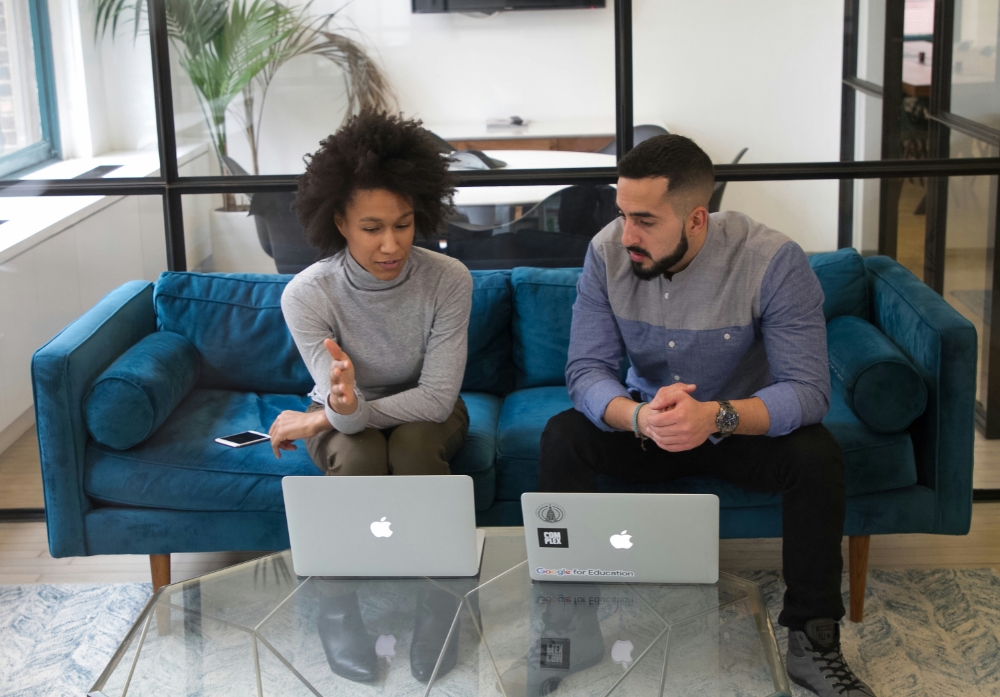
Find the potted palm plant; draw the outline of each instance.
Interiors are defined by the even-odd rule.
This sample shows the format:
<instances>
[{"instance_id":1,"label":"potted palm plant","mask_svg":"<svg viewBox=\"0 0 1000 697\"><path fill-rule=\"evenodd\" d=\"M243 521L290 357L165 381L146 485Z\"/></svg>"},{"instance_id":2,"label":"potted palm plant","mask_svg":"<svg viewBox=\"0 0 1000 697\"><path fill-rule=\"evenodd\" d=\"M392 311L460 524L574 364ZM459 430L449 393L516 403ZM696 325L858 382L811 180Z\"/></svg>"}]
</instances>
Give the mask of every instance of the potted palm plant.
<instances>
[{"instance_id":1,"label":"potted palm plant","mask_svg":"<svg viewBox=\"0 0 1000 697\"><path fill-rule=\"evenodd\" d=\"M347 104L345 119L367 107L389 109L394 100L386 77L361 44L336 29L337 13L311 15L311 1L299 7L289 7L276 0L165 0L169 36L179 64L193 85L207 125L214 152L223 173L234 174L224 159L229 153L226 117L228 113L240 125L250 147L252 174L260 174L258 156L262 113L270 84L280 68L295 57L316 54L341 68L345 81ZM146 0L96 0L95 40L110 33L113 39L120 24L132 23L134 39L145 25ZM224 199L224 210L236 210L235 197L231 195Z\"/></svg>"}]
</instances>

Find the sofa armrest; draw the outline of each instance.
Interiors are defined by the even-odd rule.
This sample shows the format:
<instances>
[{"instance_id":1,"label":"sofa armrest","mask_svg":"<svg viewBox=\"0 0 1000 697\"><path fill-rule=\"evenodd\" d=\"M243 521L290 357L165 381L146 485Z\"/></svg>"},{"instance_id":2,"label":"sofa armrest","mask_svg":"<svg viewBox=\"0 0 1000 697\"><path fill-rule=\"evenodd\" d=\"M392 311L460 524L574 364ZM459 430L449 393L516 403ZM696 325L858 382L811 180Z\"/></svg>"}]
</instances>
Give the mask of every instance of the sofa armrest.
<instances>
[{"instance_id":1,"label":"sofa armrest","mask_svg":"<svg viewBox=\"0 0 1000 697\"><path fill-rule=\"evenodd\" d=\"M920 372L928 389L927 409L908 429L914 445L918 483L934 490L936 499L934 528L937 533L964 534L968 532L971 520L972 498L973 450L975 423L977 340L975 328L940 296L894 260L880 256L866 259L871 305L871 321L893 340Z\"/></svg>"},{"instance_id":2,"label":"sofa armrest","mask_svg":"<svg viewBox=\"0 0 1000 697\"><path fill-rule=\"evenodd\" d=\"M86 555L88 551L84 531L84 515L91 507L83 489L84 450L88 435L84 419L84 398L94 380L122 353L145 336L156 330L156 318L153 305L153 284L145 281L132 281L114 290L35 353L32 360L32 381L50 551L53 557Z\"/></svg>"}]
</instances>

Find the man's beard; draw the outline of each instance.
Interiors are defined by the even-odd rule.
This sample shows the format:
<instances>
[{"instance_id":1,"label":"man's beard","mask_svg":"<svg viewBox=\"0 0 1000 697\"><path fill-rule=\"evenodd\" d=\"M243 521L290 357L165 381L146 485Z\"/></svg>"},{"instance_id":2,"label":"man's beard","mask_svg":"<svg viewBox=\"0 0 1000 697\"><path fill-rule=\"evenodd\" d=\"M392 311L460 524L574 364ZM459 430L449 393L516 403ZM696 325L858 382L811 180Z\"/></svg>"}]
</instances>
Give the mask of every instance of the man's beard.
<instances>
[{"instance_id":1,"label":"man's beard","mask_svg":"<svg viewBox=\"0 0 1000 697\"><path fill-rule=\"evenodd\" d=\"M661 275L669 279L673 274L668 270L680 262L688 251L689 246L685 227L682 231L681 239L672 253L654 262L650 268L644 268L641 262L630 261L633 273L641 280L650 281ZM630 246L625 249L630 252L644 255L651 258L650 254L639 246Z\"/></svg>"}]
</instances>

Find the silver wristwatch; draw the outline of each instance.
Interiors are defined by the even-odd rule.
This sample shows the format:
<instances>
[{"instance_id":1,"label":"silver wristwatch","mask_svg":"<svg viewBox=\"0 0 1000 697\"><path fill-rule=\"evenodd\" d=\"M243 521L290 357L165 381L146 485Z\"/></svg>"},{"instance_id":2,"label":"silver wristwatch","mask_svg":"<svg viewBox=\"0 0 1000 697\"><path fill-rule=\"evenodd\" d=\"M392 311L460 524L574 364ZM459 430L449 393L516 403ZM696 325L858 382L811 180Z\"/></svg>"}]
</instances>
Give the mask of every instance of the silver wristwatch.
<instances>
[{"instance_id":1,"label":"silver wristwatch","mask_svg":"<svg viewBox=\"0 0 1000 697\"><path fill-rule=\"evenodd\" d=\"M719 400L720 408L716 418L716 424L720 438L724 438L733 434L737 428L739 423L739 415L728 400Z\"/></svg>"}]
</instances>

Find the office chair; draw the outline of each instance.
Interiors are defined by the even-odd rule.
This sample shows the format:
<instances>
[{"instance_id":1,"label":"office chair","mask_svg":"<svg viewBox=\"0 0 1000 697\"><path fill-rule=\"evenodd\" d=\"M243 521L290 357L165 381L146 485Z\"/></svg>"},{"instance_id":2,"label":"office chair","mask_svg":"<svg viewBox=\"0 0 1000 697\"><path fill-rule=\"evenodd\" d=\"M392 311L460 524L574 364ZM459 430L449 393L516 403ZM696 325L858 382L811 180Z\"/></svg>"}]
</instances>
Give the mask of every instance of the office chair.
<instances>
[{"instance_id":1,"label":"office chair","mask_svg":"<svg viewBox=\"0 0 1000 697\"><path fill-rule=\"evenodd\" d=\"M617 216L614 187L604 185L576 185L561 190L543 200L519 218L506 224L494 226L474 225L457 221L450 222L437 250L461 261L471 269L507 269L519 266L548 267L552 268L582 266L592 237Z\"/></svg>"},{"instance_id":2,"label":"office chair","mask_svg":"<svg viewBox=\"0 0 1000 697\"><path fill-rule=\"evenodd\" d=\"M425 129L426 132L438 151L444 154L449 154L455 151L455 148L447 141L432 131Z\"/></svg>"},{"instance_id":3,"label":"office chair","mask_svg":"<svg viewBox=\"0 0 1000 697\"><path fill-rule=\"evenodd\" d=\"M457 150L447 141L432 131L425 129L427 133L437 150L444 155L450 155L452 160L448 169L454 170L485 169L497 169L506 167L506 162L489 156L480 150L474 149Z\"/></svg>"},{"instance_id":4,"label":"office chair","mask_svg":"<svg viewBox=\"0 0 1000 697\"><path fill-rule=\"evenodd\" d=\"M634 126L633 143L637 145L646 140L658 135L665 135L669 133L666 129L656 125L638 125ZM614 140L597 152L604 154L617 155L617 142Z\"/></svg>"},{"instance_id":5,"label":"office chair","mask_svg":"<svg viewBox=\"0 0 1000 697\"><path fill-rule=\"evenodd\" d=\"M718 212L721 206L721 202L727 183L723 181L715 184L713 192L708 205L708 211L711 213ZM733 160L731 164L737 164L749 148L744 147Z\"/></svg>"},{"instance_id":6,"label":"office chair","mask_svg":"<svg viewBox=\"0 0 1000 697\"><path fill-rule=\"evenodd\" d=\"M251 201L249 213L258 221L263 221L270 244L270 250L264 248L274 260L278 274L296 274L321 258L321 252L306 241L304 229L291 208L297 194L290 192L266 192L255 194Z\"/></svg>"},{"instance_id":7,"label":"office chair","mask_svg":"<svg viewBox=\"0 0 1000 697\"><path fill-rule=\"evenodd\" d=\"M296 196L294 192L263 192L247 196L250 200L249 215L254 216L259 241L263 250L274 260L277 272L284 274L295 274L320 259L320 251L305 240L305 233L296 215L290 208ZM247 175L246 170L231 157L223 156L224 165L231 175Z\"/></svg>"}]
</instances>

